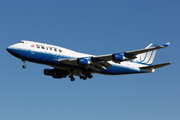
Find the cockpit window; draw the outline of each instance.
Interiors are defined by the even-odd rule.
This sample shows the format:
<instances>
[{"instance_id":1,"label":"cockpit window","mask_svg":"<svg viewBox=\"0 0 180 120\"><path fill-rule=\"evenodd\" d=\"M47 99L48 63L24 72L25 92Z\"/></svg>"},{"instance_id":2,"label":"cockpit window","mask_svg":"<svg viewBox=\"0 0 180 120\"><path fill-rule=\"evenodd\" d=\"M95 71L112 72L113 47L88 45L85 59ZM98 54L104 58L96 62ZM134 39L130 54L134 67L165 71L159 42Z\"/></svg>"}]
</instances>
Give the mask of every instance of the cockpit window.
<instances>
[{"instance_id":1,"label":"cockpit window","mask_svg":"<svg viewBox=\"0 0 180 120\"><path fill-rule=\"evenodd\" d=\"M23 41L19 41L18 43L25 43Z\"/></svg>"}]
</instances>

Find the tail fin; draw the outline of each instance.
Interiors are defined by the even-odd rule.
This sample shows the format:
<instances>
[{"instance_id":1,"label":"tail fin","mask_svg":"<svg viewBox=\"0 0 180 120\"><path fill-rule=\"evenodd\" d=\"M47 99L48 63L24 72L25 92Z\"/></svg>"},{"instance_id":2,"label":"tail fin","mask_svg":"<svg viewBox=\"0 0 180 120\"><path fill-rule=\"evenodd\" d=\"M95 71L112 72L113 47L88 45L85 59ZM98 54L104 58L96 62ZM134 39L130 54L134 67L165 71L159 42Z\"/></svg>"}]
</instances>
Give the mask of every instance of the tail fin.
<instances>
[{"instance_id":1,"label":"tail fin","mask_svg":"<svg viewBox=\"0 0 180 120\"><path fill-rule=\"evenodd\" d=\"M147 65L151 65L152 64L155 57L156 53L157 50L153 50L153 51L148 52L140 54L139 54L135 57L138 57L132 61L135 62L136 62ZM158 45L152 43L148 45L145 49L158 46Z\"/></svg>"}]
</instances>

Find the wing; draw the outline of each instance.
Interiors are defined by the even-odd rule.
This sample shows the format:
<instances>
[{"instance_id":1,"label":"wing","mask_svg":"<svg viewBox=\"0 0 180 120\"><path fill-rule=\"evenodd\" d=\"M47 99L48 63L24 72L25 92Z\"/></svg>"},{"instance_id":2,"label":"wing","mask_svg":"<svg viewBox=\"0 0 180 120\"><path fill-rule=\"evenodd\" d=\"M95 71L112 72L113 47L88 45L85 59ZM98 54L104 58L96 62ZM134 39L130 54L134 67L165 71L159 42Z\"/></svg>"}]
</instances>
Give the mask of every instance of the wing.
<instances>
[{"instance_id":1,"label":"wing","mask_svg":"<svg viewBox=\"0 0 180 120\"><path fill-rule=\"evenodd\" d=\"M87 69L91 69L97 72L103 69L105 69L112 66L111 64L104 60L99 60L99 59L97 60L92 57L90 58L84 58L70 59L58 59L58 62L63 63L69 65L77 66L81 66L83 67L83 66Z\"/></svg>"},{"instance_id":2,"label":"wing","mask_svg":"<svg viewBox=\"0 0 180 120\"><path fill-rule=\"evenodd\" d=\"M129 55L127 54L131 55L135 55L147 52L159 49L164 48L165 48L171 44L169 42L163 45L149 48L137 50L125 52L125 54L126 54Z\"/></svg>"},{"instance_id":3,"label":"wing","mask_svg":"<svg viewBox=\"0 0 180 120\"><path fill-rule=\"evenodd\" d=\"M58 62L70 65L80 66L82 66L77 64L77 59L58 59Z\"/></svg>"},{"instance_id":4,"label":"wing","mask_svg":"<svg viewBox=\"0 0 180 120\"><path fill-rule=\"evenodd\" d=\"M136 57L136 55L147 52L163 48L167 47L170 43L166 43L166 44L159 46L148 48L137 50L125 52L112 54L97 56L85 57L81 58L65 59L58 59L58 62L63 63L68 65L79 66L83 66L87 68L87 69L91 69L97 72L103 69L105 69L112 66L108 61L112 61L118 63L116 62L120 63L121 61L125 61L135 59Z\"/></svg>"},{"instance_id":5,"label":"wing","mask_svg":"<svg viewBox=\"0 0 180 120\"><path fill-rule=\"evenodd\" d=\"M95 56L92 58L99 60L109 61L111 60L116 61L116 57L117 59L117 61L125 61L131 59L135 59L136 57L136 55L144 53L155 50L163 48L165 48L171 44L169 42L163 45L149 48L142 49L131 51L130 51L119 53L112 54L99 56Z\"/></svg>"}]
</instances>

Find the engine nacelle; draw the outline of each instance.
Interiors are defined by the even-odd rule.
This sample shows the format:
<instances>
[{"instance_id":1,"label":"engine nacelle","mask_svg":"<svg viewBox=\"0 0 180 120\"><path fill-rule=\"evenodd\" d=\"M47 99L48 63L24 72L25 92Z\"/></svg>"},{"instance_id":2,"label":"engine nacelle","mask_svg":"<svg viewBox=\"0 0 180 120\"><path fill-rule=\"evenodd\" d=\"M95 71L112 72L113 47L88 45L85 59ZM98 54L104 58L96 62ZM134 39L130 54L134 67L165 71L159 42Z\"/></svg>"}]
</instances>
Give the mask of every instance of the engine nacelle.
<instances>
[{"instance_id":1,"label":"engine nacelle","mask_svg":"<svg viewBox=\"0 0 180 120\"><path fill-rule=\"evenodd\" d=\"M44 69L44 74L50 76L52 76L54 73L54 69L51 69L48 68Z\"/></svg>"},{"instance_id":2,"label":"engine nacelle","mask_svg":"<svg viewBox=\"0 0 180 120\"><path fill-rule=\"evenodd\" d=\"M121 61L119 62L124 61L128 60L128 58L121 54L112 54L112 60L115 61Z\"/></svg>"},{"instance_id":3,"label":"engine nacelle","mask_svg":"<svg viewBox=\"0 0 180 120\"><path fill-rule=\"evenodd\" d=\"M92 64L92 62L84 58L78 58L77 60L77 64L82 65L87 65Z\"/></svg>"},{"instance_id":4,"label":"engine nacelle","mask_svg":"<svg viewBox=\"0 0 180 120\"><path fill-rule=\"evenodd\" d=\"M54 78L64 78L68 76L66 75L70 74L66 71L64 71L56 69L51 69L48 68L44 69L44 74L50 76L52 76Z\"/></svg>"},{"instance_id":5,"label":"engine nacelle","mask_svg":"<svg viewBox=\"0 0 180 120\"><path fill-rule=\"evenodd\" d=\"M55 73L51 76L54 78L62 78L64 76L62 74L54 72Z\"/></svg>"}]
</instances>

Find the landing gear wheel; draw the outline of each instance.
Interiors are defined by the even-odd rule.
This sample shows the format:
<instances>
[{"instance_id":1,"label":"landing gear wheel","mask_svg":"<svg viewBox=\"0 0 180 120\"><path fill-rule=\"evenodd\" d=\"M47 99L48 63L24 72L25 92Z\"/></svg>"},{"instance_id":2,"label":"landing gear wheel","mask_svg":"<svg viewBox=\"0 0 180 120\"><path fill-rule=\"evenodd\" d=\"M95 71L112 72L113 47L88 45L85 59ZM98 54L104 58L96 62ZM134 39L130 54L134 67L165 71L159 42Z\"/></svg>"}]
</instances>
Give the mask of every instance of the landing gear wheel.
<instances>
[{"instance_id":1,"label":"landing gear wheel","mask_svg":"<svg viewBox=\"0 0 180 120\"><path fill-rule=\"evenodd\" d=\"M22 68L26 68L27 66L28 65L23 65Z\"/></svg>"},{"instance_id":2,"label":"landing gear wheel","mask_svg":"<svg viewBox=\"0 0 180 120\"><path fill-rule=\"evenodd\" d=\"M86 80L87 78L88 77L83 77L83 80Z\"/></svg>"},{"instance_id":3,"label":"landing gear wheel","mask_svg":"<svg viewBox=\"0 0 180 120\"><path fill-rule=\"evenodd\" d=\"M26 68L28 66L24 64L26 63L24 59L22 59L23 63L23 64L22 68Z\"/></svg>"},{"instance_id":4,"label":"landing gear wheel","mask_svg":"<svg viewBox=\"0 0 180 120\"><path fill-rule=\"evenodd\" d=\"M75 81L75 78L71 78L71 81Z\"/></svg>"},{"instance_id":5,"label":"landing gear wheel","mask_svg":"<svg viewBox=\"0 0 180 120\"><path fill-rule=\"evenodd\" d=\"M69 78L72 78L69 80L74 81L75 81L75 79L72 73L70 76L69 74Z\"/></svg>"},{"instance_id":6,"label":"landing gear wheel","mask_svg":"<svg viewBox=\"0 0 180 120\"><path fill-rule=\"evenodd\" d=\"M69 74L69 78L73 78L73 77L72 73L70 76Z\"/></svg>"},{"instance_id":7,"label":"landing gear wheel","mask_svg":"<svg viewBox=\"0 0 180 120\"><path fill-rule=\"evenodd\" d=\"M93 78L93 76L91 75L88 76L89 78Z\"/></svg>"},{"instance_id":8,"label":"landing gear wheel","mask_svg":"<svg viewBox=\"0 0 180 120\"><path fill-rule=\"evenodd\" d=\"M85 76L80 76L80 79L83 79L84 77Z\"/></svg>"}]
</instances>

